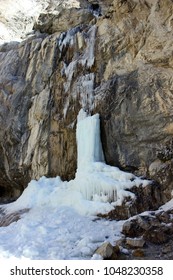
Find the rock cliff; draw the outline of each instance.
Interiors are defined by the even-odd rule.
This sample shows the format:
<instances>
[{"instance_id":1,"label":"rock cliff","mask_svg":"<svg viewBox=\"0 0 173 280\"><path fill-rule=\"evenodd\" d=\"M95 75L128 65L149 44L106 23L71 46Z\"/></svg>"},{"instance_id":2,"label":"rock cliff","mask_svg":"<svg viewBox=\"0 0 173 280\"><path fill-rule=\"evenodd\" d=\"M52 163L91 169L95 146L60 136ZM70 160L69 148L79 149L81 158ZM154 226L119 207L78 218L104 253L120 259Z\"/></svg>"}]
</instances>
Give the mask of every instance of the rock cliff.
<instances>
[{"instance_id":1,"label":"rock cliff","mask_svg":"<svg viewBox=\"0 0 173 280\"><path fill-rule=\"evenodd\" d=\"M172 111L173 95L173 2L169 0L145 0L71 1L37 1L41 6L36 6L36 14L26 18L26 23L33 26L33 31L24 41L4 43L0 47L0 189L1 203L17 198L32 178L38 179L41 175L52 176L60 175L64 179L70 179L74 177L76 166L76 146L75 131L77 115L81 107L92 113L99 112L101 117L102 139L105 156L107 163L132 172L138 175L153 179L160 184L162 191L162 203L171 198L173 163L173 115ZM25 27L20 34L15 25L15 36L24 36L26 25L22 21L21 25ZM1 25L6 20L1 11Z\"/></svg>"}]
</instances>

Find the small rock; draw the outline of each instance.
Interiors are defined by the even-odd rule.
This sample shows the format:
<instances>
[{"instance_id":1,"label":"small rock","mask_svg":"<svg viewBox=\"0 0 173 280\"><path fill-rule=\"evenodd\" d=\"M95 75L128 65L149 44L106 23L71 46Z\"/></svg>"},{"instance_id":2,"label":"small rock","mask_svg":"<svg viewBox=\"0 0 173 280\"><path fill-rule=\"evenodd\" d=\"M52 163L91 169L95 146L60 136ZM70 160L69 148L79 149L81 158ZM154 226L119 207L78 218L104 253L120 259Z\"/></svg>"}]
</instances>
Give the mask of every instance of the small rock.
<instances>
[{"instance_id":1,"label":"small rock","mask_svg":"<svg viewBox=\"0 0 173 280\"><path fill-rule=\"evenodd\" d=\"M160 227L151 226L151 228L145 232L143 236L145 240L146 240L155 244L159 244L166 243L168 240L168 235L165 233L164 228Z\"/></svg>"},{"instance_id":2,"label":"small rock","mask_svg":"<svg viewBox=\"0 0 173 280\"><path fill-rule=\"evenodd\" d=\"M161 222L165 223L169 223L170 221L170 215L166 212L162 211L164 212L159 213L161 212L157 213L156 212L156 216L159 220Z\"/></svg>"},{"instance_id":3,"label":"small rock","mask_svg":"<svg viewBox=\"0 0 173 280\"><path fill-rule=\"evenodd\" d=\"M102 244L95 252L95 254L101 255L100 256L104 259L111 259L116 257L116 253L114 247L108 242L106 242Z\"/></svg>"},{"instance_id":4,"label":"small rock","mask_svg":"<svg viewBox=\"0 0 173 280\"><path fill-rule=\"evenodd\" d=\"M116 252L117 256L120 252L120 247L118 245L117 243L117 245L113 247L114 251L115 254Z\"/></svg>"},{"instance_id":5,"label":"small rock","mask_svg":"<svg viewBox=\"0 0 173 280\"><path fill-rule=\"evenodd\" d=\"M150 227L149 221L146 219L147 218L139 215L137 218L137 221L140 227L145 230L148 230Z\"/></svg>"},{"instance_id":6,"label":"small rock","mask_svg":"<svg viewBox=\"0 0 173 280\"><path fill-rule=\"evenodd\" d=\"M127 221L123 224L122 233L126 235L126 236L133 237L141 236L142 232L143 234L143 229L140 228L138 224L136 219L132 219Z\"/></svg>"},{"instance_id":7,"label":"small rock","mask_svg":"<svg viewBox=\"0 0 173 280\"><path fill-rule=\"evenodd\" d=\"M11 223L16 222L20 219L22 214L26 213L30 210L26 208L27 209L23 209L12 213L6 214L5 214L1 217L0 218L0 227L6 227L10 225Z\"/></svg>"},{"instance_id":8,"label":"small rock","mask_svg":"<svg viewBox=\"0 0 173 280\"><path fill-rule=\"evenodd\" d=\"M137 220L139 225L142 229L147 230L152 226L160 226L160 222L158 218L155 216L147 215L145 216L138 216Z\"/></svg>"},{"instance_id":9,"label":"small rock","mask_svg":"<svg viewBox=\"0 0 173 280\"><path fill-rule=\"evenodd\" d=\"M130 246L131 247L135 247L142 248L144 246L145 242L146 241L142 238L126 238L126 244Z\"/></svg>"},{"instance_id":10,"label":"small rock","mask_svg":"<svg viewBox=\"0 0 173 280\"><path fill-rule=\"evenodd\" d=\"M135 257L139 258L143 258L145 255L143 250L141 249L135 249L134 251L133 249L132 255Z\"/></svg>"},{"instance_id":11,"label":"small rock","mask_svg":"<svg viewBox=\"0 0 173 280\"><path fill-rule=\"evenodd\" d=\"M171 252L172 252L172 248L169 244L168 246L164 246L163 250L162 248L162 252L163 254L167 254Z\"/></svg>"},{"instance_id":12,"label":"small rock","mask_svg":"<svg viewBox=\"0 0 173 280\"><path fill-rule=\"evenodd\" d=\"M119 248L119 246L123 246L125 242L126 239L124 238L122 238L116 241L116 244Z\"/></svg>"}]
</instances>

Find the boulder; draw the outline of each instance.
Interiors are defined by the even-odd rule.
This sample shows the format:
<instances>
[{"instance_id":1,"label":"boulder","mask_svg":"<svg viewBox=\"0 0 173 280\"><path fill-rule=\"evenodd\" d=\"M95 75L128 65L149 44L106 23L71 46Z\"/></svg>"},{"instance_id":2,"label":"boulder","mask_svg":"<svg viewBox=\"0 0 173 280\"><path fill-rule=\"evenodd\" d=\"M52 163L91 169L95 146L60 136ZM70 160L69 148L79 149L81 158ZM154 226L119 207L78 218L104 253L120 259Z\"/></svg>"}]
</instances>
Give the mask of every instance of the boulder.
<instances>
[{"instance_id":1,"label":"boulder","mask_svg":"<svg viewBox=\"0 0 173 280\"><path fill-rule=\"evenodd\" d=\"M102 258L106 260L107 258L107 260L110 259L115 258L116 252L118 250L114 250L114 247L108 242L106 242L102 244L95 252L95 254L97 254L101 256Z\"/></svg>"},{"instance_id":2,"label":"boulder","mask_svg":"<svg viewBox=\"0 0 173 280\"><path fill-rule=\"evenodd\" d=\"M144 250L140 249L136 249L132 251L132 255L136 258L144 259L145 255L145 254Z\"/></svg>"},{"instance_id":3,"label":"boulder","mask_svg":"<svg viewBox=\"0 0 173 280\"><path fill-rule=\"evenodd\" d=\"M143 230L140 226L137 221L137 218L133 218L128 220L123 224L122 231L122 232L125 236L132 237L137 237L142 235L144 231Z\"/></svg>"},{"instance_id":4,"label":"boulder","mask_svg":"<svg viewBox=\"0 0 173 280\"><path fill-rule=\"evenodd\" d=\"M139 238L126 238L126 244L132 248L143 248L143 247L145 244L145 240L141 237Z\"/></svg>"},{"instance_id":5,"label":"boulder","mask_svg":"<svg viewBox=\"0 0 173 280\"><path fill-rule=\"evenodd\" d=\"M166 243L169 239L169 237L165 231L165 228L160 226L160 227L151 226L149 230L147 230L144 234L144 238L145 240L155 244L159 244Z\"/></svg>"},{"instance_id":6,"label":"boulder","mask_svg":"<svg viewBox=\"0 0 173 280\"><path fill-rule=\"evenodd\" d=\"M44 33L52 34L56 32L62 33L60 32L66 32L67 30L83 24L87 24L93 19L94 19L93 13L88 9L73 8L69 9L64 8L59 12L57 14L53 13L54 14L48 13L43 13L39 15L38 19L34 24L34 30Z\"/></svg>"}]
</instances>

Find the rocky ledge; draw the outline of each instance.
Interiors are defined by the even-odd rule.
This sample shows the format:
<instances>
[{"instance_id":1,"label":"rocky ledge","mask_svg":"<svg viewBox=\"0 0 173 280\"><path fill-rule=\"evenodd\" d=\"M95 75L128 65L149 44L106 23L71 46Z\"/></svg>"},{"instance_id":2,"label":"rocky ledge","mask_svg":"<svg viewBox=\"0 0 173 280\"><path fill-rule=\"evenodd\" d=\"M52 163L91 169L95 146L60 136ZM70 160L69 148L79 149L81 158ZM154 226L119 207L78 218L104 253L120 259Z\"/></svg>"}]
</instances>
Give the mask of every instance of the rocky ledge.
<instances>
[{"instance_id":1,"label":"rocky ledge","mask_svg":"<svg viewBox=\"0 0 173 280\"><path fill-rule=\"evenodd\" d=\"M122 238L117 241L115 245L111 245L109 242L105 243L94 252L99 255L104 259L109 259L115 260L126 259L130 260L134 259L143 260L141 259L149 260L156 259L160 260L169 259L169 260L173 259L173 209L165 211L161 210L145 212L133 217L128 220L123 224L122 233Z\"/></svg>"}]
</instances>

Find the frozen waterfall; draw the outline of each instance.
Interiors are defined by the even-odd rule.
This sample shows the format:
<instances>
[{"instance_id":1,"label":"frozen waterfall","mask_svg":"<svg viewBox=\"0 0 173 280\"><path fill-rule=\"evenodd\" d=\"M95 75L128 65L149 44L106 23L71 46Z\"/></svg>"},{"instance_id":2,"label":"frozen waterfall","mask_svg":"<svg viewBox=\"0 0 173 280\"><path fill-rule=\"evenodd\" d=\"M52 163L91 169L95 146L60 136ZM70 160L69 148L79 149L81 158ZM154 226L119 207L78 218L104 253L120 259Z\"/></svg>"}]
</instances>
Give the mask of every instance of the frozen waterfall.
<instances>
[{"instance_id":1,"label":"frozen waterfall","mask_svg":"<svg viewBox=\"0 0 173 280\"><path fill-rule=\"evenodd\" d=\"M94 162L104 162L104 157L102 149L102 146L100 138L100 123L99 114L95 114L94 116L87 116L87 113L82 109L81 109L78 115L77 129L76 133L77 143L77 153L78 151L77 160L77 165L78 171L82 170L90 164Z\"/></svg>"},{"instance_id":2,"label":"frozen waterfall","mask_svg":"<svg viewBox=\"0 0 173 280\"><path fill-rule=\"evenodd\" d=\"M133 175L133 174L121 171L119 168L107 165L104 161L104 157L100 137L100 126L99 113L89 117L84 110L80 110L78 117L76 135L77 139L78 159L77 157L78 164L75 179L68 182L63 182L58 175L58 177L49 179L44 177L40 178L38 181L32 180L17 201L6 206L6 209L10 212L25 208L32 208L49 205L49 206L56 207L66 206L71 207L83 215L95 215L99 213L106 213L112 210L116 205L121 204L125 197L129 197L134 198L134 194L127 190L135 186L144 185L148 184L148 180L143 180Z\"/></svg>"},{"instance_id":3,"label":"frozen waterfall","mask_svg":"<svg viewBox=\"0 0 173 280\"><path fill-rule=\"evenodd\" d=\"M77 169L75 181L75 186L82 194L85 199L94 201L107 202L114 204L114 205L121 204L124 198L128 196L129 197L134 198L134 194L126 190L134 186L137 186L141 184L148 184L148 181L141 180L133 175L133 174L121 171L119 168L107 165L104 161L104 157L102 147L100 136L100 124L99 113L92 116L88 116L86 112L81 109L78 115L77 132L76 130L77 144L78 153L77 164Z\"/></svg>"}]
</instances>

